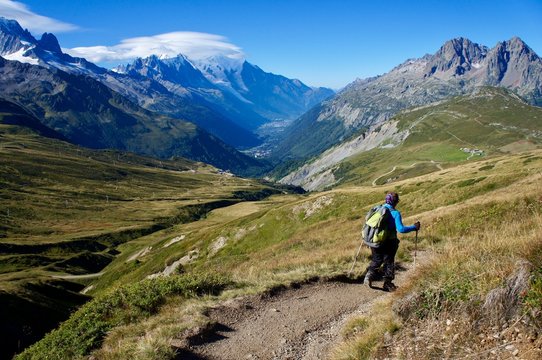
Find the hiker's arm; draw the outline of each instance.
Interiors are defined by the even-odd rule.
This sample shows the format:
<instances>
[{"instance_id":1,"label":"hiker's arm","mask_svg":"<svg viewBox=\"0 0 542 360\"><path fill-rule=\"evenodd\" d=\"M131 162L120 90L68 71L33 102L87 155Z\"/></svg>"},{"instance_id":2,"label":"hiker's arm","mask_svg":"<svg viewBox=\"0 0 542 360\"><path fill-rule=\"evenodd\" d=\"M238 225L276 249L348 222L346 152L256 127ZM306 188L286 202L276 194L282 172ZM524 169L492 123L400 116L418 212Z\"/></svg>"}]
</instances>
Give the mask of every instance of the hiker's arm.
<instances>
[{"instance_id":1,"label":"hiker's arm","mask_svg":"<svg viewBox=\"0 0 542 360\"><path fill-rule=\"evenodd\" d=\"M402 233L406 233L417 230L415 225L408 226L404 226L401 215L399 211L392 211L392 215L395 221L396 228L398 232Z\"/></svg>"}]
</instances>

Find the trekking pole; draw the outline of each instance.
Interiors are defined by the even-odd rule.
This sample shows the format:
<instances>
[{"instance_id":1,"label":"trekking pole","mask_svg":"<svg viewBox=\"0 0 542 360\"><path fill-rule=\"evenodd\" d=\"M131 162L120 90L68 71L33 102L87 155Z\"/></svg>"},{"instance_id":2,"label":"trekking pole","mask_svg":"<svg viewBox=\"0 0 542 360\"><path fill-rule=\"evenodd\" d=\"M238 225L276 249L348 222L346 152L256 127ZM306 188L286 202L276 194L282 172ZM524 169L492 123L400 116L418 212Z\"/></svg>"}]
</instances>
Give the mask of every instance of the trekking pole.
<instances>
[{"instance_id":1,"label":"trekking pole","mask_svg":"<svg viewBox=\"0 0 542 360\"><path fill-rule=\"evenodd\" d=\"M416 230L415 241L415 245L414 262L414 269L416 266L416 260L417 250L418 234L418 230Z\"/></svg>"},{"instance_id":2,"label":"trekking pole","mask_svg":"<svg viewBox=\"0 0 542 360\"><path fill-rule=\"evenodd\" d=\"M350 277L351 274L353 270L355 265L360 252L363 245L364 244L363 241L362 241L358 249L354 258L354 260L350 269L347 276Z\"/></svg>"}]
</instances>

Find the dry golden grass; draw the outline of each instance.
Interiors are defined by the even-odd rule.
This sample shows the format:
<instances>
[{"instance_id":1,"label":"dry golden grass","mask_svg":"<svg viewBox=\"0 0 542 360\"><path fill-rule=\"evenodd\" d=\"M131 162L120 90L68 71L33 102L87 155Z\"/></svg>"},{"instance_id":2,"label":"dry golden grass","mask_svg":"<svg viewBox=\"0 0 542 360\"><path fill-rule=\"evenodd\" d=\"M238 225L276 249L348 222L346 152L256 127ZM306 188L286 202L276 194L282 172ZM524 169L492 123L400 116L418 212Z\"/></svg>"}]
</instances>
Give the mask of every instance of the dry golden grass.
<instances>
[{"instance_id":1,"label":"dry golden grass","mask_svg":"<svg viewBox=\"0 0 542 360\"><path fill-rule=\"evenodd\" d=\"M437 244L424 244L434 255L434 260L429 264L419 267L414 277L395 294L395 301L413 292L439 295L435 304L418 304L424 313L424 321L404 324L399 334L412 334L416 332L415 325L427 337L417 345L409 342L408 335L399 336L395 344L396 352L374 351L382 348L384 335L397 320L393 318L392 301L372 313L368 326L353 339L348 340L337 349L334 359L365 359L392 356L415 359L474 356L465 349L476 348L479 354L507 357L506 353L498 355L496 351L504 350L505 346L493 348L490 342L480 344L476 343L483 335L473 326L459 328L461 322L474 321L461 317L465 308L485 297L490 290L503 285L504 280L513 272L517 261L524 258L540 262L536 255L542 249L542 198L539 191L542 180L542 174L536 173L521 179L511 185L487 194L473 197L461 203L441 207L416 215L425 225L422 233L425 237L443 239ZM536 342L530 346L518 346L519 356L530 359L541 355L536 350ZM453 339L453 346L437 345L448 337L451 342L450 326L444 325L456 316L454 331L464 332ZM482 317L475 321L485 321Z\"/></svg>"},{"instance_id":2,"label":"dry golden grass","mask_svg":"<svg viewBox=\"0 0 542 360\"><path fill-rule=\"evenodd\" d=\"M390 308L392 304L390 300L384 300L375 303L370 311L370 315L365 317L352 319L345 327L346 331L350 330L350 334L343 334L344 341L332 351L331 358L337 360L346 360L367 359L371 358L374 348L384 344L384 334L391 335L399 329L399 319L391 312L382 310ZM363 326L357 326L361 323Z\"/></svg>"},{"instance_id":3,"label":"dry golden grass","mask_svg":"<svg viewBox=\"0 0 542 360\"><path fill-rule=\"evenodd\" d=\"M366 326L357 327L358 321L346 326L352 329L346 341L337 348L333 356L337 359L361 359L375 356L375 350L395 336L384 334L400 334L408 331L391 309L394 301L421 287L436 292L448 291L457 303L471 298L482 297L501 283L513 270L516 259L528 256L536 242L542 235L542 220L540 212L527 213L510 222L508 208L524 211L533 206L523 199L539 199L538 191L542 180L539 163L534 163L532 168L526 168L520 159L503 157L471 163L455 168L396 183L394 187L407 189L402 197L406 224L419 219L423 224L418 247L434 255L434 262L419 266L411 281L402 287L392 300L377 304L366 319ZM222 299L261 292L274 286L298 281L312 277L345 273L359 244L359 235L364 209L380 201L383 194L391 187L387 185L378 187L348 187L302 197L292 197L285 201L260 205L245 204L234 207L231 212L226 210L215 211L207 219L183 226L197 239L192 245L204 248L221 235L229 238L226 247L212 258L207 258L195 267L230 274L234 280L250 286L229 291L222 295ZM323 208L307 218L294 210L306 203L314 203L322 196L333 196L333 206ZM483 171L484 181L498 184L495 189L482 189L479 193L471 186L459 187L455 185L465 179L481 177L479 169L493 164L493 169ZM402 236L400 257L411 258L413 247L413 235ZM369 251L363 248L356 271L365 268ZM148 335L144 343L152 347L159 341ZM254 229L240 237L236 237L240 229ZM461 281L473 278L466 285ZM146 324L134 328L147 328ZM416 183L424 184L414 189Z\"/></svg>"}]
</instances>

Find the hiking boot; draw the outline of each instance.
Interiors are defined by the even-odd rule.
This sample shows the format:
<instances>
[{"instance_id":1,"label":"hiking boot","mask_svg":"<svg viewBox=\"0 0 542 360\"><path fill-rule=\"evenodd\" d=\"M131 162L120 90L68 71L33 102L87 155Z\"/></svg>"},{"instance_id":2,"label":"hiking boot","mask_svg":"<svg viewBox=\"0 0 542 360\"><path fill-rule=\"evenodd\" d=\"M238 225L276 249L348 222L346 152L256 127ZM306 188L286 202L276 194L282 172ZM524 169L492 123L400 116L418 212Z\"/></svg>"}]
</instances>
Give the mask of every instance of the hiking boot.
<instances>
[{"instance_id":1,"label":"hiking boot","mask_svg":"<svg viewBox=\"0 0 542 360\"><path fill-rule=\"evenodd\" d=\"M364 282L365 280L370 288L374 287L372 285L372 284L374 280L373 277L373 273L368 271L364 278Z\"/></svg>"},{"instance_id":2,"label":"hiking boot","mask_svg":"<svg viewBox=\"0 0 542 360\"><path fill-rule=\"evenodd\" d=\"M392 292L396 290L397 288L397 286L390 281L388 280L384 282L383 286L383 290L388 292Z\"/></svg>"}]
</instances>

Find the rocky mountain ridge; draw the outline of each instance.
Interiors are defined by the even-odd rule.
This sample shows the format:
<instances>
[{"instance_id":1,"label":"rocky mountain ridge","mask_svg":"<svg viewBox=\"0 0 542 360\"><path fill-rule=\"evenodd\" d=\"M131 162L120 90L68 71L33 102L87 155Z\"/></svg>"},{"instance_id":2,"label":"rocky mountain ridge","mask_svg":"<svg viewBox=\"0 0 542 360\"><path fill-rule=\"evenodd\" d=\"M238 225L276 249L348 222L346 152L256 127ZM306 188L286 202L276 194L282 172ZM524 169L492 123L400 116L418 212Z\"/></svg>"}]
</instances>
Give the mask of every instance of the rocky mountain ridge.
<instances>
[{"instance_id":1,"label":"rocky mountain ridge","mask_svg":"<svg viewBox=\"0 0 542 360\"><path fill-rule=\"evenodd\" d=\"M144 59L136 59L133 63L117 67L113 70L118 73L132 75L140 75L157 81L169 90L180 96L186 96L190 94L197 94L210 104L218 104L224 113L234 119L238 119L237 123L246 128L254 129L271 120L293 120L313 106L334 94L331 89L323 88L312 88L295 79L289 79L283 76L268 73L243 59L236 59L217 56L202 60L192 60L180 54L172 58L162 58L153 55Z\"/></svg>"},{"instance_id":2,"label":"rocky mountain ridge","mask_svg":"<svg viewBox=\"0 0 542 360\"><path fill-rule=\"evenodd\" d=\"M433 55L426 55L417 59L410 59L383 75L367 79L357 80L350 84L334 97L324 102L319 112L303 115L295 126L286 130L287 135L275 151L275 157L283 159L304 159L312 157L341 142L358 132L366 131L384 122L400 111L409 107L422 106L454 96L468 93L480 86L498 86L511 89L534 105L542 104L542 59L520 39L516 37L500 43L490 49L464 38L459 38L448 41Z\"/></svg>"},{"instance_id":3,"label":"rocky mountain ridge","mask_svg":"<svg viewBox=\"0 0 542 360\"><path fill-rule=\"evenodd\" d=\"M248 147L257 145L261 142L254 133L238 125L226 116L215 110L211 104L206 104L204 100L185 91L184 97L172 92L162 85L148 77L135 74L127 75L116 73L100 67L82 58L76 58L62 52L56 38L53 34L45 33L40 40L36 40L28 31L22 29L16 21L0 18L0 39L5 39L0 41L0 55L6 59L27 63L53 69L59 69L72 74L83 75L91 77L143 107L169 116L182 118L195 123L226 142L236 147Z\"/></svg>"}]
</instances>

